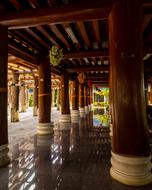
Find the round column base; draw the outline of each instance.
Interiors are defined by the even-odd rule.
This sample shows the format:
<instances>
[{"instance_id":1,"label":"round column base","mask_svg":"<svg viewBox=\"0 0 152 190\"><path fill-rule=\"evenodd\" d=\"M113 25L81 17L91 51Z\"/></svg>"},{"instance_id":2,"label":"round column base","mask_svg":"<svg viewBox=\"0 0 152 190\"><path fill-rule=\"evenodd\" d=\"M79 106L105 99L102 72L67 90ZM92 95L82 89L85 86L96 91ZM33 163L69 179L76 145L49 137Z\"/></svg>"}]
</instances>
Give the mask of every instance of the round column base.
<instances>
[{"instance_id":1,"label":"round column base","mask_svg":"<svg viewBox=\"0 0 152 190\"><path fill-rule=\"evenodd\" d=\"M71 119L72 123L79 123L79 110L71 110Z\"/></svg>"},{"instance_id":2,"label":"round column base","mask_svg":"<svg viewBox=\"0 0 152 190\"><path fill-rule=\"evenodd\" d=\"M126 185L136 186L140 186L147 185L151 183L152 183L152 175L151 171L152 167L151 161L151 157L136 157L124 156L116 154L112 152L111 162L112 166L110 170L110 175L116 180Z\"/></svg>"},{"instance_id":3,"label":"round column base","mask_svg":"<svg viewBox=\"0 0 152 190\"><path fill-rule=\"evenodd\" d=\"M71 126L71 118L70 114L62 114L60 115L59 124L59 130L70 130Z\"/></svg>"},{"instance_id":4,"label":"round column base","mask_svg":"<svg viewBox=\"0 0 152 190\"><path fill-rule=\"evenodd\" d=\"M35 106L33 108L33 116L38 116L38 108L39 107Z\"/></svg>"},{"instance_id":5,"label":"round column base","mask_svg":"<svg viewBox=\"0 0 152 190\"><path fill-rule=\"evenodd\" d=\"M18 122L19 120L19 111L14 108L11 108L11 122Z\"/></svg>"},{"instance_id":6,"label":"round column base","mask_svg":"<svg viewBox=\"0 0 152 190\"><path fill-rule=\"evenodd\" d=\"M85 117L85 108L79 108L80 113L80 117Z\"/></svg>"},{"instance_id":7,"label":"round column base","mask_svg":"<svg viewBox=\"0 0 152 190\"><path fill-rule=\"evenodd\" d=\"M53 138L52 137L54 136L50 135L44 135L46 136L42 135L37 135L37 146L43 147L44 145L44 147L47 146L51 146L52 142L53 142Z\"/></svg>"},{"instance_id":8,"label":"round column base","mask_svg":"<svg viewBox=\"0 0 152 190\"><path fill-rule=\"evenodd\" d=\"M21 105L21 112L26 112L26 105Z\"/></svg>"},{"instance_id":9,"label":"round column base","mask_svg":"<svg viewBox=\"0 0 152 190\"><path fill-rule=\"evenodd\" d=\"M53 129L54 125L53 127L53 122L49 122L51 123L38 123L37 130L37 134L40 135L48 135L53 134Z\"/></svg>"},{"instance_id":10,"label":"round column base","mask_svg":"<svg viewBox=\"0 0 152 190\"><path fill-rule=\"evenodd\" d=\"M89 109L88 106L85 106L85 114L88 114L89 113Z\"/></svg>"},{"instance_id":11,"label":"round column base","mask_svg":"<svg viewBox=\"0 0 152 190\"><path fill-rule=\"evenodd\" d=\"M7 144L3 144L5 145L1 145L0 148L0 167L7 165L10 163L10 159L8 155L8 153L9 149Z\"/></svg>"}]
</instances>

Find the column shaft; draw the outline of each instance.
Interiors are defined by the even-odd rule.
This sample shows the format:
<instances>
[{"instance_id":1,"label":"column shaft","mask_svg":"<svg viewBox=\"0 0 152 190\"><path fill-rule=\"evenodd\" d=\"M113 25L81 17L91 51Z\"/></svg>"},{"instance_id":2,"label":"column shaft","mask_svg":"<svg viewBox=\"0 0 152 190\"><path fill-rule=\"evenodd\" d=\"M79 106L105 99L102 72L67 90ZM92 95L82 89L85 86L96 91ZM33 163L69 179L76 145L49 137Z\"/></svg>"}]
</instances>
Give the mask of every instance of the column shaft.
<instances>
[{"instance_id":1,"label":"column shaft","mask_svg":"<svg viewBox=\"0 0 152 190\"><path fill-rule=\"evenodd\" d=\"M21 112L26 112L26 96L25 87L23 83L20 88L21 98Z\"/></svg>"},{"instance_id":2,"label":"column shaft","mask_svg":"<svg viewBox=\"0 0 152 190\"><path fill-rule=\"evenodd\" d=\"M50 103L51 99L51 69L49 61L47 58L40 59L38 70L39 72L39 81L38 83L39 87L38 96L39 114L39 123L37 129L37 133L41 135L45 135L50 134L53 132L53 128L50 121L51 119L51 112L50 108L51 102Z\"/></svg>"},{"instance_id":3,"label":"column shaft","mask_svg":"<svg viewBox=\"0 0 152 190\"><path fill-rule=\"evenodd\" d=\"M88 87L86 83L84 86L84 102L85 110L85 114L88 114Z\"/></svg>"},{"instance_id":4,"label":"column shaft","mask_svg":"<svg viewBox=\"0 0 152 190\"><path fill-rule=\"evenodd\" d=\"M38 78L35 78L34 81L34 99L33 112L33 116L37 116L38 114Z\"/></svg>"},{"instance_id":5,"label":"column shaft","mask_svg":"<svg viewBox=\"0 0 152 190\"><path fill-rule=\"evenodd\" d=\"M11 115L11 122L15 122L19 121L19 74L18 74L14 72L13 74L12 85L12 100Z\"/></svg>"},{"instance_id":6,"label":"column shaft","mask_svg":"<svg viewBox=\"0 0 152 190\"><path fill-rule=\"evenodd\" d=\"M61 109L60 124L60 130L69 130L70 128L71 119L70 112L69 97L69 77L67 72L63 72L65 73L61 75Z\"/></svg>"},{"instance_id":7,"label":"column shaft","mask_svg":"<svg viewBox=\"0 0 152 190\"><path fill-rule=\"evenodd\" d=\"M61 96L61 92L60 83L58 87L57 98L57 110L60 110L60 102Z\"/></svg>"},{"instance_id":8,"label":"column shaft","mask_svg":"<svg viewBox=\"0 0 152 190\"><path fill-rule=\"evenodd\" d=\"M8 150L7 143L8 145L8 131L7 112L7 101L8 103L7 94L8 90L7 89L7 68L8 60L7 62L8 54L8 33L7 28L0 26L0 167L9 163Z\"/></svg>"},{"instance_id":9,"label":"column shaft","mask_svg":"<svg viewBox=\"0 0 152 190\"><path fill-rule=\"evenodd\" d=\"M84 117L85 115L85 110L84 97L84 85L82 82L79 86L79 90L80 88L79 93L79 101L80 113L80 117Z\"/></svg>"},{"instance_id":10,"label":"column shaft","mask_svg":"<svg viewBox=\"0 0 152 190\"><path fill-rule=\"evenodd\" d=\"M112 113L113 134L112 141L112 164L111 173L112 177L123 183L130 185L144 185L152 182L150 171L151 168L149 154L149 148L147 124L146 118L145 103L143 84L144 84L142 56L142 31L141 33L142 25L142 8L140 0L123 0L118 2L114 5L109 17L109 28L110 50L110 69L111 79L110 79L112 90L111 89Z\"/></svg>"},{"instance_id":11,"label":"column shaft","mask_svg":"<svg viewBox=\"0 0 152 190\"><path fill-rule=\"evenodd\" d=\"M79 121L79 103L78 99L79 95L79 86L78 79L76 79L73 81L72 96L72 112L71 110L72 123L78 123Z\"/></svg>"},{"instance_id":12,"label":"column shaft","mask_svg":"<svg viewBox=\"0 0 152 190\"><path fill-rule=\"evenodd\" d=\"M69 101L69 80L68 73L65 73L61 75L61 114L70 114Z\"/></svg>"}]
</instances>

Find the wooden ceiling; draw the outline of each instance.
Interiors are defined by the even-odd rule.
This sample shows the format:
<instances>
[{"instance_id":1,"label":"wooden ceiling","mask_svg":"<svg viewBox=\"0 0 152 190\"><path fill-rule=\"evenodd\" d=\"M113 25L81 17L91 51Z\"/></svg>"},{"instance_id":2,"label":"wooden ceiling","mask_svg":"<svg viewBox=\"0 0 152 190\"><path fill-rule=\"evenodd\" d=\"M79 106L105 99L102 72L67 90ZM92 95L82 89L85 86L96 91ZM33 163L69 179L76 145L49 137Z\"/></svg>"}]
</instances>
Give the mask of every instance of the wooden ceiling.
<instances>
[{"instance_id":1,"label":"wooden ceiling","mask_svg":"<svg viewBox=\"0 0 152 190\"><path fill-rule=\"evenodd\" d=\"M108 24L107 19L110 11L115 0L101 0L103 1L95 0L53 0L0 0L0 24L8 27L9 47L9 53L22 61L17 60L17 64L25 65L32 68L37 68L37 60L40 55L45 55L51 47L54 44L63 49L64 54L64 58L61 64L57 68L53 68L52 71L60 75L63 69L67 69L71 73L85 71L90 79L96 80L93 75L98 79L105 75L108 82L109 65L108 38ZM146 75L151 77L152 47L152 0L143 0L143 57L145 64L145 71Z\"/></svg>"}]
</instances>

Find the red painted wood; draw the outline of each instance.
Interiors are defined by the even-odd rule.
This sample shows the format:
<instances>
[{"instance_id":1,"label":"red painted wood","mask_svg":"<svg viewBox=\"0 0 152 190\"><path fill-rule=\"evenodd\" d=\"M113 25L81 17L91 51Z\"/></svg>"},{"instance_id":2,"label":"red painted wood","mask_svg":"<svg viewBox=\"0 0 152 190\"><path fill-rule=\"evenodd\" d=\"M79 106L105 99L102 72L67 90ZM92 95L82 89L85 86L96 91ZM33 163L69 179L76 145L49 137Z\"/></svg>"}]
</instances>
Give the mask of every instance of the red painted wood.
<instances>
[{"instance_id":1,"label":"red painted wood","mask_svg":"<svg viewBox=\"0 0 152 190\"><path fill-rule=\"evenodd\" d=\"M7 144L8 142L8 131L7 114L7 79L7 67L8 61L7 63L8 53L8 33L7 28L0 26L0 90L1 88L0 93L0 145Z\"/></svg>"},{"instance_id":2,"label":"red painted wood","mask_svg":"<svg viewBox=\"0 0 152 190\"><path fill-rule=\"evenodd\" d=\"M144 88L143 73L142 52L142 7L139 0L122 0L114 5L109 17L109 28L110 50L110 70L111 77L110 81L111 91L112 115L113 132L112 151L119 154L139 156L148 156L149 154L148 131L146 117L145 105Z\"/></svg>"}]
</instances>

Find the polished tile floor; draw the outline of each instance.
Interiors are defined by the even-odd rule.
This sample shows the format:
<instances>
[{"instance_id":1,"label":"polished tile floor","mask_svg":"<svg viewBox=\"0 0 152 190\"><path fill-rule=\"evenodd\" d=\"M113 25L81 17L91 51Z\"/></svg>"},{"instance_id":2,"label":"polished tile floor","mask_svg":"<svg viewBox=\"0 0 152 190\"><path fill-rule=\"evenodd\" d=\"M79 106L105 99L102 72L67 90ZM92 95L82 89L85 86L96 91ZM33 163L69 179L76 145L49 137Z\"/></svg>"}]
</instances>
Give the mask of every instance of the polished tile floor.
<instances>
[{"instance_id":1,"label":"polished tile floor","mask_svg":"<svg viewBox=\"0 0 152 190\"><path fill-rule=\"evenodd\" d=\"M109 174L110 162L110 149L111 151L110 139L108 133L101 132L97 129L90 128L91 119L81 119L79 124L72 124L71 131L66 131L62 132L56 131L53 136L34 136L15 144L11 149L11 158L12 160L9 166L0 169L0 190L138 190L136 189L145 190L152 190L152 185L147 186L143 187L131 187L123 185L111 179Z\"/></svg>"}]
</instances>

